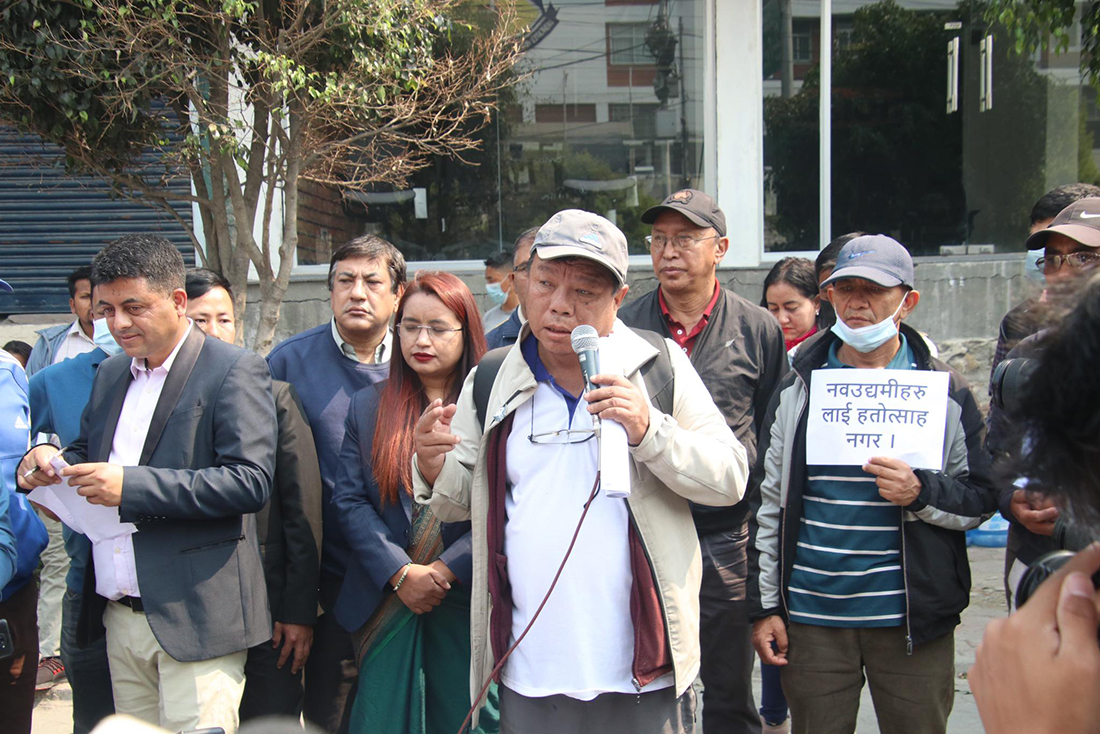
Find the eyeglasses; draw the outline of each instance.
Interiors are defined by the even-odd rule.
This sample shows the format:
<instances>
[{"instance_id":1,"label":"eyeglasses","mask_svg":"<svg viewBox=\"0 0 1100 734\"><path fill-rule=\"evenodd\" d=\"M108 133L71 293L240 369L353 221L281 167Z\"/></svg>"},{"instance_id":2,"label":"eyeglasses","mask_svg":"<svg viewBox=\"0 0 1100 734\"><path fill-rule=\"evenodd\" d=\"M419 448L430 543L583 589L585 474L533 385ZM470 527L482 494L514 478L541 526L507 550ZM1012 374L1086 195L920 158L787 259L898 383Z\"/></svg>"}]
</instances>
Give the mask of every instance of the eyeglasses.
<instances>
[{"instance_id":1,"label":"eyeglasses","mask_svg":"<svg viewBox=\"0 0 1100 734\"><path fill-rule=\"evenodd\" d=\"M668 243L673 243L676 249L682 252L692 251L703 241L720 238L721 237L717 235L699 238L697 239L685 234L670 238L664 235L654 235L645 237L645 241L651 253L662 252Z\"/></svg>"},{"instance_id":2,"label":"eyeglasses","mask_svg":"<svg viewBox=\"0 0 1100 734\"><path fill-rule=\"evenodd\" d=\"M405 336L414 340L419 338L421 332L426 331L430 340L434 342L443 342L451 340L455 333L463 331L463 328L447 328L402 321L399 324L399 328Z\"/></svg>"},{"instance_id":3,"label":"eyeglasses","mask_svg":"<svg viewBox=\"0 0 1100 734\"><path fill-rule=\"evenodd\" d=\"M541 445L564 445L579 444L589 441L597 435L597 429L593 427L588 429L563 429L535 434L533 422L535 412L534 397L532 397L531 414L531 425L528 439L532 444Z\"/></svg>"},{"instance_id":4,"label":"eyeglasses","mask_svg":"<svg viewBox=\"0 0 1100 734\"><path fill-rule=\"evenodd\" d=\"M1083 270L1094 266L1100 263L1100 254L1092 252L1075 252L1064 255L1057 254L1041 257L1036 260L1036 267L1040 270L1046 272L1056 272L1065 264L1076 270Z\"/></svg>"}]
</instances>

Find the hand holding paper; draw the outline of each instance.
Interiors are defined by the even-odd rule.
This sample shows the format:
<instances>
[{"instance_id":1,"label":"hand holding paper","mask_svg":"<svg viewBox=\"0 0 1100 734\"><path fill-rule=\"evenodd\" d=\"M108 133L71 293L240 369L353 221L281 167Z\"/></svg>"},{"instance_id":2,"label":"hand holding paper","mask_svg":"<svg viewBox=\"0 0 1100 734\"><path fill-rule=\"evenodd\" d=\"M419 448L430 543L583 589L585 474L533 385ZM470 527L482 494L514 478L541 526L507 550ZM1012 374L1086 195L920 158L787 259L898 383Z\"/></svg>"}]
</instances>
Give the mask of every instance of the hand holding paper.
<instances>
[{"instance_id":1,"label":"hand holding paper","mask_svg":"<svg viewBox=\"0 0 1100 734\"><path fill-rule=\"evenodd\" d=\"M78 487L71 485L67 477L62 478L62 471L70 468L61 456L56 456L47 464L59 481L51 485L36 487L28 496L29 500L52 511L57 517L74 531L85 534L94 543L121 535L136 532L136 527L131 523L121 523L117 507L108 507L101 504L91 504L89 500L77 493ZM122 467L115 467L121 474Z\"/></svg>"},{"instance_id":2,"label":"hand holding paper","mask_svg":"<svg viewBox=\"0 0 1100 734\"><path fill-rule=\"evenodd\" d=\"M588 410L603 420L611 420L620 424L625 430L630 444L637 445L642 441L649 426L649 404L642 392L622 375L602 373L594 377L592 381L600 387L589 392L585 397L589 404Z\"/></svg>"},{"instance_id":3,"label":"hand holding paper","mask_svg":"<svg viewBox=\"0 0 1100 734\"><path fill-rule=\"evenodd\" d=\"M51 460L59 454L59 449L55 446L44 444L32 448L21 461L16 471L17 486L25 490L32 490L36 488L59 483L61 480L56 471L50 464Z\"/></svg>"},{"instance_id":4,"label":"hand holding paper","mask_svg":"<svg viewBox=\"0 0 1100 734\"><path fill-rule=\"evenodd\" d=\"M62 476L66 477L70 486L75 487L80 495L87 498L88 503L117 508L121 503L123 476L123 467L108 463L85 463L64 468L61 472Z\"/></svg>"},{"instance_id":5,"label":"hand holding paper","mask_svg":"<svg viewBox=\"0 0 1100 734\"><path fill-rule=\"evenodd\" d=\"M895 505L906 507L916 500L920 493L921 484L910 466L901 460L887 457L873 457L862 469L876 477L876 484L882 497Z\"/></svg>"}]
</instances>

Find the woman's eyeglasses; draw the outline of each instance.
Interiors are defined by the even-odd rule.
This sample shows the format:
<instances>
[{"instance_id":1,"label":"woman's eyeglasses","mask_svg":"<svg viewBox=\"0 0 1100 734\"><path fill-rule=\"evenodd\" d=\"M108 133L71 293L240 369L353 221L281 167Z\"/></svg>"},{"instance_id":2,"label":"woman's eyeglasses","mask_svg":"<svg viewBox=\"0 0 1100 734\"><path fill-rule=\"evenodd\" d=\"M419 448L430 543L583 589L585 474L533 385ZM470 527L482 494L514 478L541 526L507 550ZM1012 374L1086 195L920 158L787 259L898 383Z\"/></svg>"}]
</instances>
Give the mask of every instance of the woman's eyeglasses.
<instances>
[{"instance_id":1,"label":"woman's eyeglasses","mask_svg":"<svg viewBox=\"0 0 1100 734\"><path fill-rule=\"evenodd\" d=\"M462 327L456 328L449 328L402 321L398 325L401 332L407 337L414 340L419 338L421 331L425 331L431 341L438 342L442 342L449 341L457 333L463 331Z\"/></svg>"}]
</instances>

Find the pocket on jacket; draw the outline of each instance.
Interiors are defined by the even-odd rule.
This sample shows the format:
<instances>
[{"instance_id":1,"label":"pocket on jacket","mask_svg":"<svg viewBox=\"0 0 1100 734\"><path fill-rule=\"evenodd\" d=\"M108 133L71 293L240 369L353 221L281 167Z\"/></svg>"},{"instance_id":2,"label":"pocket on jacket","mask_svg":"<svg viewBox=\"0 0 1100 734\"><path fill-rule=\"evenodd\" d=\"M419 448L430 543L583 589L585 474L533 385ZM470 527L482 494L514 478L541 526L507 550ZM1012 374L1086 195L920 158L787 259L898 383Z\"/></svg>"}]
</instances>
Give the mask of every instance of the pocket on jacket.
<instances>
[{"instance_id":1,"label":"pocket on jacket","mask_svg":"<svg viewBox=\"0 0 1100 734\"><path fill-rule=\"evenodd\" d=\"M200 545L181 551L189 577L189 599L187 610L197 630L214 638L209 641L213 649L222 646L228 641L245 639L242 593L238 553L238 546L245 536L241 536Z\"/></svg>"}]
</instances>

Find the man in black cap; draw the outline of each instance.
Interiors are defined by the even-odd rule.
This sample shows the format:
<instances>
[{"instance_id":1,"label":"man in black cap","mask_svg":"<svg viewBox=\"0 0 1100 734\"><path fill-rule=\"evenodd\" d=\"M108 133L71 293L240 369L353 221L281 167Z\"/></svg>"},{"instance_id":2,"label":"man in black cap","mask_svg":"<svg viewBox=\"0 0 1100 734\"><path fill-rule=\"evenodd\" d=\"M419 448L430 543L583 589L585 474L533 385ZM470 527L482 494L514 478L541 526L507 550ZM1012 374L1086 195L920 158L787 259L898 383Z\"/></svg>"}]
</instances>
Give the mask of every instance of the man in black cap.
<instances>
[{"instance_id":1,"label":"man in black cap","mask_svg":"<svg viewBox=\"0 0 1100 734\"><path fill-rule=\"evenodd\" d=\"M689 357L734 434L745 447L750 464L755 461L757 433L773 390L789 368L780 325L767 311L718 284L715 271L729 248L724 214L711 197L694 189L683 189L643 213L641 221L653 225L647 241L659 287L620 310L620 319L629 326L652 330L673 340ZM750 684L754 659L745 598L748 502L742 501L731 507L716 508L691 505L702 551L703 573L700 603L701 675L705 690L703 734L762 731Z\"/></svg>"}]
</instances>

